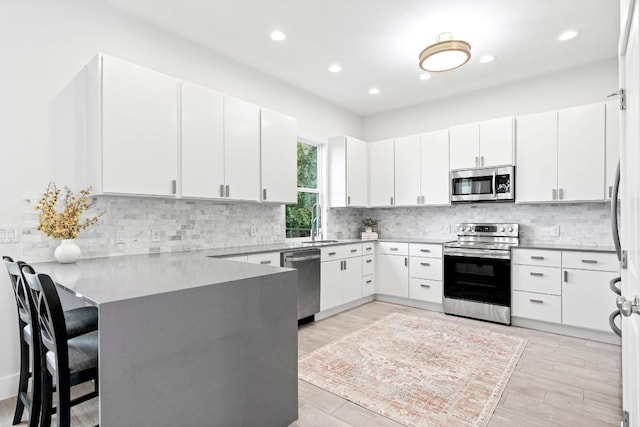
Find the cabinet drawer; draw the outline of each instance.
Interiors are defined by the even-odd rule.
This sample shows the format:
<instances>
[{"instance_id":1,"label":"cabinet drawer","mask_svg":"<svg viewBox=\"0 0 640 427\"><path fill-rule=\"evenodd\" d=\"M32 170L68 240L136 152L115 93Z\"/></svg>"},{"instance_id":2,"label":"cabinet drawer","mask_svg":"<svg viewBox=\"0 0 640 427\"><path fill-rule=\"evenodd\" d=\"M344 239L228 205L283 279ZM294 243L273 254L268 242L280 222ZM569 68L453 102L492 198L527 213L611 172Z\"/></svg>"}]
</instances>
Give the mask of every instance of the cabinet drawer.
<instances>
[{"instance_id":1,"label":"cabinet drawer","mask_svg":"<svg viewBox=\"0 0 640 427\"><path fill-rule=\"evenodd\" d=\"M533 292L556 295L561 295L561 268L521 265L512 265L512 290Z\"/></svg>"},{"instance_id":2,"label":"cabinet drawer","mask_svg":"<svg viewBox=\"0 0 640 427\"><path fill-rule=\"evenodd\" d=\"M363 256L362 269L362 275L364 276L373 275L375 272L375 256L373 255L366 255L368 256Z\"/></svg>"},{"instance_id":3,"label":"cabinet drawer","mask_svg":"<svg viewBox=\"0 0 640 427\"><path fill-rule=\"evenodd\" d=\"M436 281L413 278L411 277L409 287L409 298L419 300L442 304L442 299L443 287L441 281Z\"/></svg>"},{"instance_id":4,"label":"cabinet drawer","mask_svg":"<svg viewBox=\"0 0 640 427\"><path fill-rule=\"evenodd\" d=\"M527 249L512 249L512 264L535 265L553 267L560 267L561 265L562 256L561 251L551 250Z\"/></svg>"},{"instance_id":5,"label":"cabinet drawer","mask_svg":"<svg viewBox=\"0 0 640 427\"><path fill-rule=\"evenodd\" d=\"M368 242L362 244L362 251L363 255L371 255L375 253L375 242Z\"/></svg>"},{"instance_id":6,"label":"cabinet drawer","mask_svg":"<svg viewBox=\"0 0 640 427\"><path fill-rule=\"evenodd\" d=\"M378 242L378 246L380 254L398 255L407 256L408 254L408 244L406 243L382 242Z\"/></svg>"},{"instance_id":7,"label":"cabinet drawer","mask_svg":"<svg viewBox=\"0 0 640 427\"><path fill-rule=\"evenodd\" d=\"M280 266L280 252L269 252L271 253L253 254L247 256L247 261L250 263L276 266Z\"/></svg>"},{"instance_id":8,"label":"cabinet drawer","mask_svg":"<svg viewBox=\"0 0 640 427\"><path fill-rule=\"evenodd\" d=\"M518 291L512 291L512 316L532 319L555 323L561 323L561 310L562 304L560 296L542 294Z\"/></svg>"},{"instance_id":9,"label":"cabinet drawer","mask_svg":"<svg viewBox=\"0 0 640 427\"><path fill-rule=\"evenodd\" d=\"M582 269L589 270L608 271L615 272L619 271L619 262L615 253L590 252L572 251L562 251L562 266L565 268Z\"/></svg>"},{"instance_id":10,"label":"cabinet drawer","mask_svg":"<svg viewBox=\"0 0 640 427\"><path fill-rule=\"evenodd\" d=\"M340 245L325 247L321 248L321 262L329 261L337 259L343 259L362 255L362 244L358 243L359 244Z\"/></svg>"},{"instance_id":11,"label":"cabinet drawer","mask_svg":"<svg viewBox=\"0 0 640 427\"><path fill-rule=\"evenodd\" d=\"M371 275L372 276L367 276L363 277L362 282L362 295L365 296L372 295L376 293L375 278L375 276Z\"/></svg>"},{"instance_id":12,"label":"cabinet drawer","mask_svg":"<svg viewBox=\"0 0 640 427\"><path fill-rule=\"evenodd\" d=\"M442 260L434 258L410 257L410 277L414 278L436 280L442 280Z\"/></svg>"},{"instance_id":13,"label":"cabinet drawer","mask_svg":"<svg viewBox=\"0 0 640 427\"><path fill-rule=\"evenodd\" d=\"M412 256L421 257L442 258L442 245L436 244L409 244L409 255Z\"/></svg>"}]
</instances>

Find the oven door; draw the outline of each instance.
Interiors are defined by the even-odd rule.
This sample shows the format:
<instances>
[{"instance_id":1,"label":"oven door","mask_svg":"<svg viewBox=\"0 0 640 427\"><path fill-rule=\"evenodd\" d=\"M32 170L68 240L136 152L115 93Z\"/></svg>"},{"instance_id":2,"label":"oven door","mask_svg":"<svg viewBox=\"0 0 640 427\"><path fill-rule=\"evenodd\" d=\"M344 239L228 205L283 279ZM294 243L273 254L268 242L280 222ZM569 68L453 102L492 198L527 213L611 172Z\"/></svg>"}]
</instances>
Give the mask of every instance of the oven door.
<instances>
[{"instance_id":1,"label":"oven door","mask_svg":"<svg viewBox=\"0 0 640 427\"><path fill-rule=\"evenodd\" d=\"M509 259L497 259L468 256L458 256L444 255L444 297L449 298L466 300L510 307L511 299L511 272Z\"/></svg>"}]
</instances>

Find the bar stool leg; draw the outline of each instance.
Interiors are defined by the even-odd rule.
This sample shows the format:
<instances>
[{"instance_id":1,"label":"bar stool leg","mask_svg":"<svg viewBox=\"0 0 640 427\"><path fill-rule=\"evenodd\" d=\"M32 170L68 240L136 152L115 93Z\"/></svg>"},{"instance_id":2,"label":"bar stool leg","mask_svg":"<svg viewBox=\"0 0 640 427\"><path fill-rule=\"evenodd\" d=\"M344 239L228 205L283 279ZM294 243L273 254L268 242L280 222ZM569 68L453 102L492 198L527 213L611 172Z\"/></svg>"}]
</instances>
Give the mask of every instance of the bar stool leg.
<instances>
[{"instance_id":1,"label":"bar stool leg","mask_svg":"<svg viewBox=\"0 0 640 427\"><path fill-rule=\"evenodd\" d=\"M27 396L30 371L30 367L29 358L30 350L29 346L25 340L23 329L25 325L21 322L20 327L20 366L19 383L17 401L13 421L13 425L20 423L24 412L25 406L24 400Z\"/></svg>"},{"instance_id":2,"label":"bar stool leg","mask_svg":"<svg viewBox=\"0 0 640 427\"><path fill-rule=\"evenodd\" d=\"M42 388L41 392L42 398L41 402L42 406L41 415L41 420L40 425L43 427L50 427L51 423L51 414L53 391L53 381L51 375L46 368L42 369L41 376L41 380Z\"/></svg>"}]
</instances>

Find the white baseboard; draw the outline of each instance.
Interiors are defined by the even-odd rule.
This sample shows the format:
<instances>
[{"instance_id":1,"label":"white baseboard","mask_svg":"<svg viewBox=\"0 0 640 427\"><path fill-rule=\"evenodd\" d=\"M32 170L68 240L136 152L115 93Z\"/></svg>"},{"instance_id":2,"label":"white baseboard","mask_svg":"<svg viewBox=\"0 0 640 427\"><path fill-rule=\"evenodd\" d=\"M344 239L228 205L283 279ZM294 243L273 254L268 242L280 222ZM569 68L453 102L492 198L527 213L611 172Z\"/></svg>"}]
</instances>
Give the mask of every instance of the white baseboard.
<instances>
[{"instance_id":1,"label":"white baseboard","mask_svg":"<svg viewBox=\"0 0 640 427\"><path fill-rule=\"evenodd\" d=\"M375 300L397 304L439 312L443 312L443 304L435 303L401 297L385 295L381 294L375 294Z\"/></svg>"},{"instance_id":2,"label":"white baseboard","mask_svg":"<svg viewBox=\"0 0 640 427\"><path fill-rule=\"evenodd\" d=\"M321 320L342 312L356 307L364 304L368 302L373 301L374 297L373 295L369 295L354 301L320 312L315 315L315 320Z\"/></svg>"},{"instance_id":3,"label":"white baseboard","mask_svg":"<svg viewBox=\"0 0 640 427\"><path fill-rule=\"evenodd\" d=\"M2 400L16 396L18 387L19 379L19 373L3 377L0 377L0 400Z\"/></svg>"},{"instance_id":4,"label":"white baseboard","mask_svg":"<svg viewBox=\"0 0 640 427\"><path fill-rule=\"evenodd\" d=\"M617 345L621 345L621 339L612 332L600 331L552 323L517 317L512 316L511 321L513 326L515 326L539 330L552 333L580 338Z\"/></svg>"}]
</instances>

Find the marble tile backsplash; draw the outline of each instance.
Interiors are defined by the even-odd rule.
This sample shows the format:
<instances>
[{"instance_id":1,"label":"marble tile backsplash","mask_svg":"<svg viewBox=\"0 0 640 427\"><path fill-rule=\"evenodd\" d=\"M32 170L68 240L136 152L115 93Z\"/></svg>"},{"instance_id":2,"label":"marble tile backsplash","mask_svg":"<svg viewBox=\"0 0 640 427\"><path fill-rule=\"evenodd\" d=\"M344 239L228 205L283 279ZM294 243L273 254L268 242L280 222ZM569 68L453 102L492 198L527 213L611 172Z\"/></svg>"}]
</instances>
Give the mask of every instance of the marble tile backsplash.
<instances>
[{"instance_id":1,"label":"marble tile backsplash","mask_svg":"<svg viewBox=\"0 0 640 427\"><path fill-rule=\"evenodd\" d=\"M378 230L381 238L394 237L447 239L456 240L455 228L458 223L467 222L511 222L521 224L520 233L521 240L528 243L563 244L594 246L613 246L610 228L610 204L606 202L591 202L587 203L533 204L496 203L492 204L461 204L453 206L380 209L352 209L348 208L330 209L330 237L356 238L362 230L361 220L367 216L378 220ZM553 227L559 227L560 236L552 236Z\"/></svg>"},{"instance_id":2,"label":"marble tile backsplash","mask_svg":"<svg viewBox=\"0 0 640 427\"><path fill-rule=\"evenodd\" d=\"M119 255L180 251L284 242L285 236L284 206L258 203L224 203L200 200L174 200L154 198L111 196L96 197L95 211L104 212L97 225L79 234L77 241L82 250L82 258L89 258ZM33 208L40 195L24 195L22 202L22 259L33 262L53 259L53 251L60 241L49 238L37 229L38 223L37 214ZM159 229L160 242L152 242L151 229ZM123 236L123 243L117 243L118 231Z\"/></svg>"}]
</instances>

